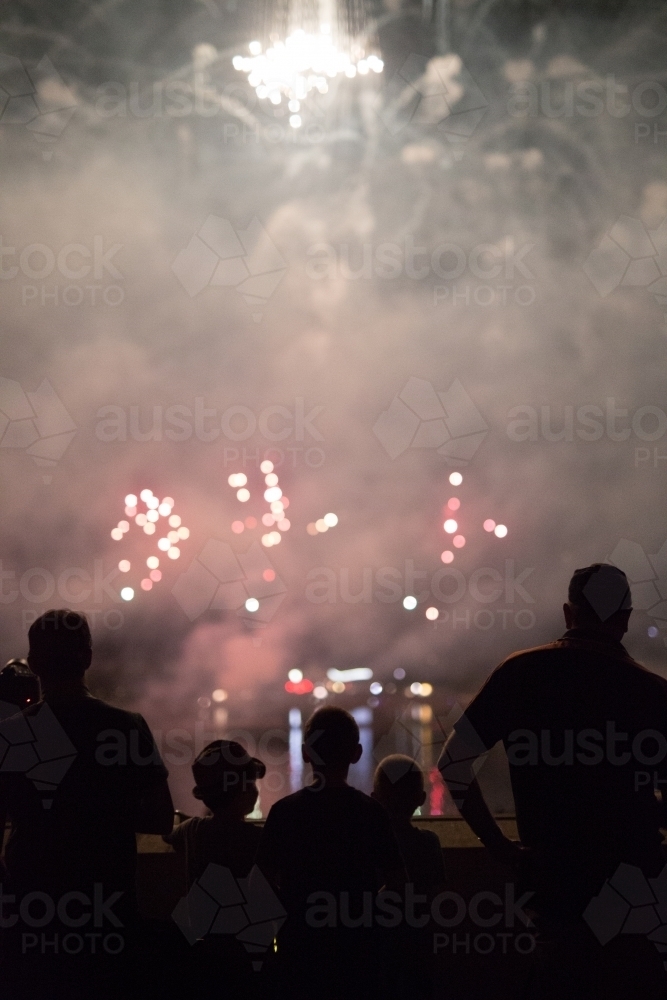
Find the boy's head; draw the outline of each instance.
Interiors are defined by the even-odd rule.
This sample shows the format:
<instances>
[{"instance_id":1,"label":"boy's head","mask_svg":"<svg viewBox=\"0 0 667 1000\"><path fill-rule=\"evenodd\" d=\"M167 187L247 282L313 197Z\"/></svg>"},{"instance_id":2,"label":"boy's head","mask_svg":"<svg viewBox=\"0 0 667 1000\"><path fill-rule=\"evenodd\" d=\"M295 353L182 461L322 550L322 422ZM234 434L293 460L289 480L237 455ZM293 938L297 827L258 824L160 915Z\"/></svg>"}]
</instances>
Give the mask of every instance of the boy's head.
<instances>
[{"instance_id":1,"label":"boy's head","mask_svg":"<svg viewBox=\"0 0 667 1000\"><path fill-rule=\"evenodd\" d=\"M425 802L426 797L423 774L417 762L408 756L397 754L388 756L382 760L375 771L372 797L379 801L392 816L409 819L417 808Z\"/></svg>"},{"instance_id":2,"label":"boy's head","mask_svg":"<svg viewBox=\"0 0 667 1000\"><path fill-rule=\"evenodd\" d=\"M204 747L191 766L196 784L193 793L194 797L202 801L213 812L220 811L231 807L242 816L252 811L257 800L258 792L256 781L264 776L266 772L265 765L257 758L251 757L241 745L235 741L217 740Z\"/></svg>"},{"instance_id":3,"label":"boy's head","mask_svg":"<svg viewBox=\"0 0 667 1000\"><path fill-rule=\"evenodd\" d=\"M324 768L345 769L360 759L362 750L359 740L359 728L352 715L340 707L326 706L315 711L305 724L302 751L304 761L313 765L315 769Z\"/></svg>"}]
</instances>

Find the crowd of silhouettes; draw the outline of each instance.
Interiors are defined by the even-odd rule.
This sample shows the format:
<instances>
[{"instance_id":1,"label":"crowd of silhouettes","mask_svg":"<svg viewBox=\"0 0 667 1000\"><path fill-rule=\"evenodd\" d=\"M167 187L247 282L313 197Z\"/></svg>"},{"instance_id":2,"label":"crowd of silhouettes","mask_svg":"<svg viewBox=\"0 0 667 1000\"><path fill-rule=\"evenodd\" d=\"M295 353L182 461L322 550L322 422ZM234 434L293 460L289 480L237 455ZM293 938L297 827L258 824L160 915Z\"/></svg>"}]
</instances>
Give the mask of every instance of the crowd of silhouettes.
<instances>
[{"instance_id":1,"label":"crowd of silhouettes","mask_svg":"<svg viewBox=\"0 0 667 1000\"><path fill-rule=\"evenodd\" d=\"M414 827L411 819L426 800L424 776L416 760L396 753L378 763L370 796L348 784L348 771L363 755L358 726L351 713L332 705L318 708L304 726L302 753L313 774L309 784L272 805L263 827L245 820L254 811L266 767L237 741L215 740L193 762L194 797L207 809L205 817L175 818L164 764L145 719L92 697L84 680L93 652L87 618L69 610L52 610L38 618L29 629L28 675L39 680L40 695L16 714L0 699L0 830L11 827L0 865L0 932L2 936L0 1000L71 1000L171 996L338 1000L425 1000L456 995L435 969L432 926L380 918L399 911L408 896L430 902L454 883L436 833ZM621 643L632 612L627 577L613 566L598 563L574 572L564 608L566 633L553 643L513 654L497 668L457 722L442 751L438 767L457 807L496 863L529 890L538 945L524 981L517 985L517 1000L571 1000L630 996L633 982L647 1000L667 996L662 960L645 936L620 936L613 947L602 947L583 918L588 904L622 864L657 879L664 866L662 843L665 810L656 783L637 783L637 760L609 746L608 733L632 746L648 734L667 748L667 682L634 661ZM187 931L156 940L141 921L136 891L137 833L160 834L182 860L188 886L181 913ZM479 764L498 741L507 749L520 840L509 840L489 810L477 780ZM270 908L256 912L250 937L231 933L244 925L242 886L253 886ZM203 884L230 888L229 904L214 919ZM667 753L653 767L661 782L667 781ZM567 733L585 753L566 754ZM604 746L590 743L595 732L608 735Z\"/></svg>"}]
</instances>

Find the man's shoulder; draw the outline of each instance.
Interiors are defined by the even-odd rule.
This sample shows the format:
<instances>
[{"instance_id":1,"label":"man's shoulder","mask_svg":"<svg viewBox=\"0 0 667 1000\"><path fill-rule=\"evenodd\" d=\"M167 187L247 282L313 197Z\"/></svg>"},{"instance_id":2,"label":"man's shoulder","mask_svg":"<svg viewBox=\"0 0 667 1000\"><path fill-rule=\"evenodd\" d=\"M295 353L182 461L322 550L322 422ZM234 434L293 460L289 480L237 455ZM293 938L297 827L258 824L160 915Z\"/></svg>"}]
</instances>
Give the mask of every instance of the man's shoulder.
<instances>
[{"instance_id":1,"label":"man's shoulder","mask_svg":"<svg viewBox=\"0 0 667 1000\"><path fill-rule=\"evenodd\" d=\"M89 719L126 729L131 729L146 725L145 721L141 715L112 705L98 698L90 696L65 703L51 705L56 714L63 712L71 715L75 715L83 719ZM39 709L40 705L36 705L35 711Z\"/></svg>"},{"instance_id":2,"label":"man's shoulder","mask_svg":"<svg viewBox=\"0 0 667 1000\"><path fill-rule=\"evenodd\" d=\"M505 670L509 672L513 670L518 670L528 667L537 661L555 657L561 655L562 649L558 641L548 643L515 651L504 659L496 670Z\"/></svg>"}]
</instances>

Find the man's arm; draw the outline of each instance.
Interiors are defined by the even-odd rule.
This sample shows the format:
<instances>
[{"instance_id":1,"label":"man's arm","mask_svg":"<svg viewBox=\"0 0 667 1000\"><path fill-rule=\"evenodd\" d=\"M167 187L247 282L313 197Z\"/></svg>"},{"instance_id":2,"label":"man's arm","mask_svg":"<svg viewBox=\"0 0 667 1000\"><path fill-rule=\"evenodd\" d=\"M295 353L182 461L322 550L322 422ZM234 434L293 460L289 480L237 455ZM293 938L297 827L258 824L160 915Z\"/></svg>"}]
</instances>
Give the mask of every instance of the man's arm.
<instances>
[{"instance_id":1,"label":"man's arm","mask_svg":"<svg viewBox=\"0 0 667 1000\"><path fill-rule=\"evenodd\" d=\"M140 796L135 827L137 833L169 835L173 827L174 807L166 778L144 789Z\"/></svg>"},{"instance_id":2,"label":"man's arm","mask_svg":"<svg viewBox=\"0 0 667 1000\"><path fill-rule=\"evenodd\" d=\"M509 864L517 864L524 849L519 844L508 839L502 832L491 813L484 799L475 776L477 762L481 761L487 751L477 740L467 740L455 730L446 743L438 763L438 767L456 805L464 819L496 860Z\"/></svg>"}]
</instances>

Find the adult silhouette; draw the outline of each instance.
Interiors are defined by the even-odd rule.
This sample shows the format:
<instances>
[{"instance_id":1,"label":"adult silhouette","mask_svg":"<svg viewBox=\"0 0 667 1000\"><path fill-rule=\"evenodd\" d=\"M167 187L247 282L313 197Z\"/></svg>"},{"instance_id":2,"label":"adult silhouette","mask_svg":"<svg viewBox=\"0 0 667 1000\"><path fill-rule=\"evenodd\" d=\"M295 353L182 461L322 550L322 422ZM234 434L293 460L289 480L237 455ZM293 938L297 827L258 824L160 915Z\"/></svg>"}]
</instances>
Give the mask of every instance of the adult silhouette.
<instances>
[{"instance_id":1,"label":"adult silhouette","mask_svg":"<svg viewBox=\"0 0 667 1000\"><path fill-rule=\"evenodd\" d=\"M547 645L517 652L500 664L465 711L444 749L438 766L462 815L496 860L518 866L535 894L531 900L541 934L557 959L539 988L543 997L551 997L550 989L591 997L603 981L604 956L596 954L594 937L582 917L589 903L623 863L637 867L648 877L657 876L665 864L661 846L662 807L656 790L667 785L667 683L632 659L622 643L632 611L630 589L624 572L610 565L597 563L574 572L563 609L567 630L561 638ZM474 776L480 760L500 740L504 745L509 763L520 843L512 842L501 831L486 804ZM639 940L625 937L614 942L615 954L639 946ZM620 984L618 967L612 979Z\"/></svg>"},{"instance_id":2,"label":"adult silhouette","mask_svg":"<svg viewBox=\"0 0 667 1000\"><path fill-rule=\"evenodd\" d=\"M166 771L145 720L141 716L113 707L90 695L84 679L92 657L91 633L85 616L68 610L49 610L30 626L28 664L40 682L41 700L0 723L0 746L6 751L0 769L0 830L10 818L11 832L6 848L3 884L4 924L9 930L9 958L20 961L22 982L27 984L26 971L41 965L37 980L28 986L30 996L57 995L50 977L65 978L68 964L74 981L85 981L86 963L99 967L99 958L126 954L136 914L136 832L165 834L171 831L173 812Z\"/></svg>"}]
</instances>

